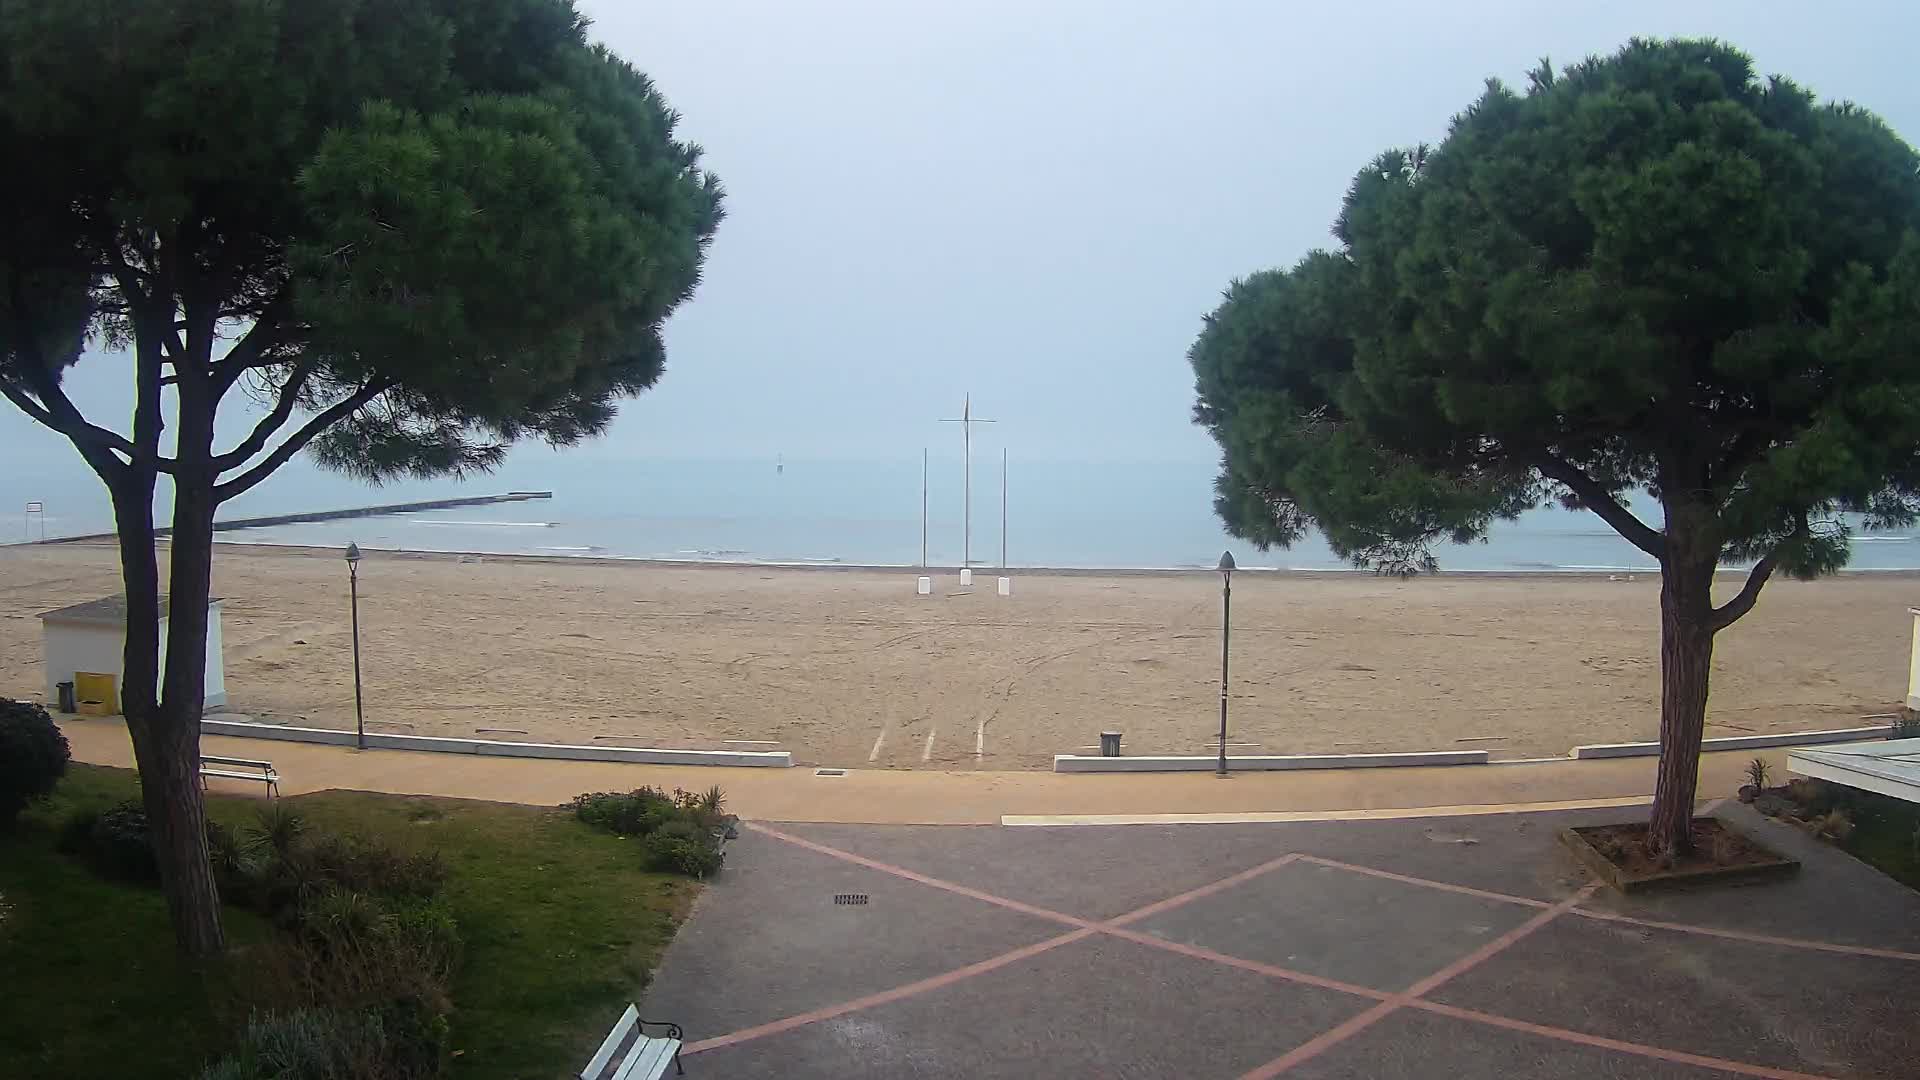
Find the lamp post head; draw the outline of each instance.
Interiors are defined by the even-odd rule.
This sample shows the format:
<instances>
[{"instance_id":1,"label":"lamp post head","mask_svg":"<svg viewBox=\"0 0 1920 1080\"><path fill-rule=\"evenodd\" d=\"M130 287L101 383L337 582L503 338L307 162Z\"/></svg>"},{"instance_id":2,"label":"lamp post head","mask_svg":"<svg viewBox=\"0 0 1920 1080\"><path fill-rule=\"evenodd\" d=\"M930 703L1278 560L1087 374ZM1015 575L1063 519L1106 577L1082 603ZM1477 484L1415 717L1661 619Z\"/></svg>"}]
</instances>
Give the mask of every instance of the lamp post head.
<instances>
[{"instance_id":1,"label":"lamp post head","mask_svg":"<svg viewBox=\"0 0 1920 1080\"><path fill-rule=\"evenodd\" d=\"M362 559L361 553L356 543L350 542L347 547L345 553L345 560L351 567Z\"/></svg>"},{"instance_id":2,"label":"lamp post head","mask_svg":"<svg viewBox=\"0 0 1920 1080\"><path fill-rule=\"evenodd\" d=\"M1223 551L1222 555L1219 561L1217 568L1224 576L1230 576L1232 572L1236 569L1236 564L1230 551Z\"/></svg>"}]
</instances>

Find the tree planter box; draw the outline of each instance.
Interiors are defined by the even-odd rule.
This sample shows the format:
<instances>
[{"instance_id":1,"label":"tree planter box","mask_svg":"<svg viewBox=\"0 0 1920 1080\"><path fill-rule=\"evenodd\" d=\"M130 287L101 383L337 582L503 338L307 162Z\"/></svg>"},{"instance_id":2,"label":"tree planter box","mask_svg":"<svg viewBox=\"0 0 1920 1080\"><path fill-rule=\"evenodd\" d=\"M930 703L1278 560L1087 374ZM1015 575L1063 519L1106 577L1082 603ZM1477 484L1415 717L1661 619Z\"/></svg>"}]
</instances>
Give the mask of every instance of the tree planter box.
<instances>
[{"instance_id":1,"label":"tree planter box","mask_svg":"<svg viewBox=\"0 0 1920 1080\"><path fill-rule=\"evenodd\" d=\"M1622 849L1645 835L1646 823L1562 828L1558 836L1576 857L1607 884L1624 893L1692 886L1754 882L1781 878L1798 872L1799 862L1770 850L1754 840L1711 817L1695 817L1696 857L1673 866L1660 867L1646 864L1643 858ZM1726 856L1716 861L1716 850Z\"/></svg>"}]
</instances>

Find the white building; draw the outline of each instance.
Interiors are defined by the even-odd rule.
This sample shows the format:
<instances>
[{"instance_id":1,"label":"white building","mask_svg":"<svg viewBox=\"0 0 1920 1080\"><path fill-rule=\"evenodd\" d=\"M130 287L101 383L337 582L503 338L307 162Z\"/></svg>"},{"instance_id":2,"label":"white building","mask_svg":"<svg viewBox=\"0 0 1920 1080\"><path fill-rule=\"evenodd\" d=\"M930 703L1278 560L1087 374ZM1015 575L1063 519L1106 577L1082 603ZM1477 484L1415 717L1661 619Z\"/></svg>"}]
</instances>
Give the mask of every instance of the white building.
<instances>
[{"instance_id":1,"label":"white building","mask_svg":"<svg viewBox=\"0 0 1920 1080\"><path fill-rule=\"evenodd\" d=\"M1787 768L1794 773L1915 803L1920 803L1920 738L1905 738L1790 749L1787 756ZM1908 608L1913 622L1906 703L1908 710L1920 710L1920 608Z\"/></svg>"},{"instance_id":2,"label":"white building","mask_svg":"<svg viewBox=\"0 0 1920 1080\"><path fill-rule=\"evenodd\" d=\"M78 672L113 675L117 695L124 680L123 664L126 603L122 594L42 613L46 703L52 708L58 701L58 683L73 681ZM215 597L209 602L206 647L205 704L208 709L226 705L220 599ZM160 599L160 667L164 671L169 609L168 598Z\"/></svg>"}]
</instances>

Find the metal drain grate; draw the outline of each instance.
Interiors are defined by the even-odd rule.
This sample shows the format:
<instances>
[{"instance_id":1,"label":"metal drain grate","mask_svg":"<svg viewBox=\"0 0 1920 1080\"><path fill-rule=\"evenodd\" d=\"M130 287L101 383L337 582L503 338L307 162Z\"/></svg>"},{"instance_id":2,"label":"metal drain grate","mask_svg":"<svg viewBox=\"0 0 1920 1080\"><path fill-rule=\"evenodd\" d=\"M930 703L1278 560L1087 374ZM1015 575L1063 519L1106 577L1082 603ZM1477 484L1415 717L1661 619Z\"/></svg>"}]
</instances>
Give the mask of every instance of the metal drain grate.
<instances>
[{"instance_id":1,"label":"metal drain grate","mask_svg":"<svg viewBox=\"0 0 1920 1080\"><path fill-rule=\"evenodd\" d=\"M847 773L847 769L831 768L820 768L815 771L816 777L844 777Z\"/></svg>"},{"instance_id":2,"label":"metal drain grate","mask_svg":"<svg viewBox=\"0 0 1920 1080\"><path fill-rule=\"evenodd\" d=\"M860 906L867 905L869 901L869 894L835 894L834 899L835 905L844 906Z\"/></svg>"}]
</instances>

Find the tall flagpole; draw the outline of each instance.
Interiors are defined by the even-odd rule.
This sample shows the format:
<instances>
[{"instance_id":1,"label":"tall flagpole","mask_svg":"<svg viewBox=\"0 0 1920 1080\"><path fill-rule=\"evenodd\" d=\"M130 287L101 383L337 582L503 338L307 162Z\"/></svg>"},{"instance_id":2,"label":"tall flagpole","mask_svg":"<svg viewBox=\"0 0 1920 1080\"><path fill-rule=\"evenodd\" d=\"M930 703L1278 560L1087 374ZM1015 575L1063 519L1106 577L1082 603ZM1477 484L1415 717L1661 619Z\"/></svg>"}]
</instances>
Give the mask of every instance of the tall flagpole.
<instances>
[{"instance_id":1,"label":"tall flagpole","mask_svg":"<svg viewBox=\"0 0 1920 1080\"><path fill-rule=\"evenodd\" d=\"M976 423L994 423L994 420L971 416L970 392L963 399L963 410L961 418L944 418L941 422L953 422L961 424L963 431L963 515L963 570L972 566L970 550L971 528L971 424Z\"/></svg>"},{"instance_id":2,"label":"tall flagpole","mask_svg":"<svg viewBox=\"0 0 1920 1080\"><path fill-rule=\"evenodd\" d=\"M923 447L922 532L922 568L926 568L928 561L928 449Z\"/></svg>"},{"instance_id":3,"label":"tall flagpole","mask_svg":"<svg viewBox=\"0 0 1920 1080\"><path fill-rule=\"evenodd\" d=\"M1007 450L1003 445L1002 478L1002 506L1001 555L1000 564L1003 571L1007 566Z\"/></svg>"}]
</instances>

